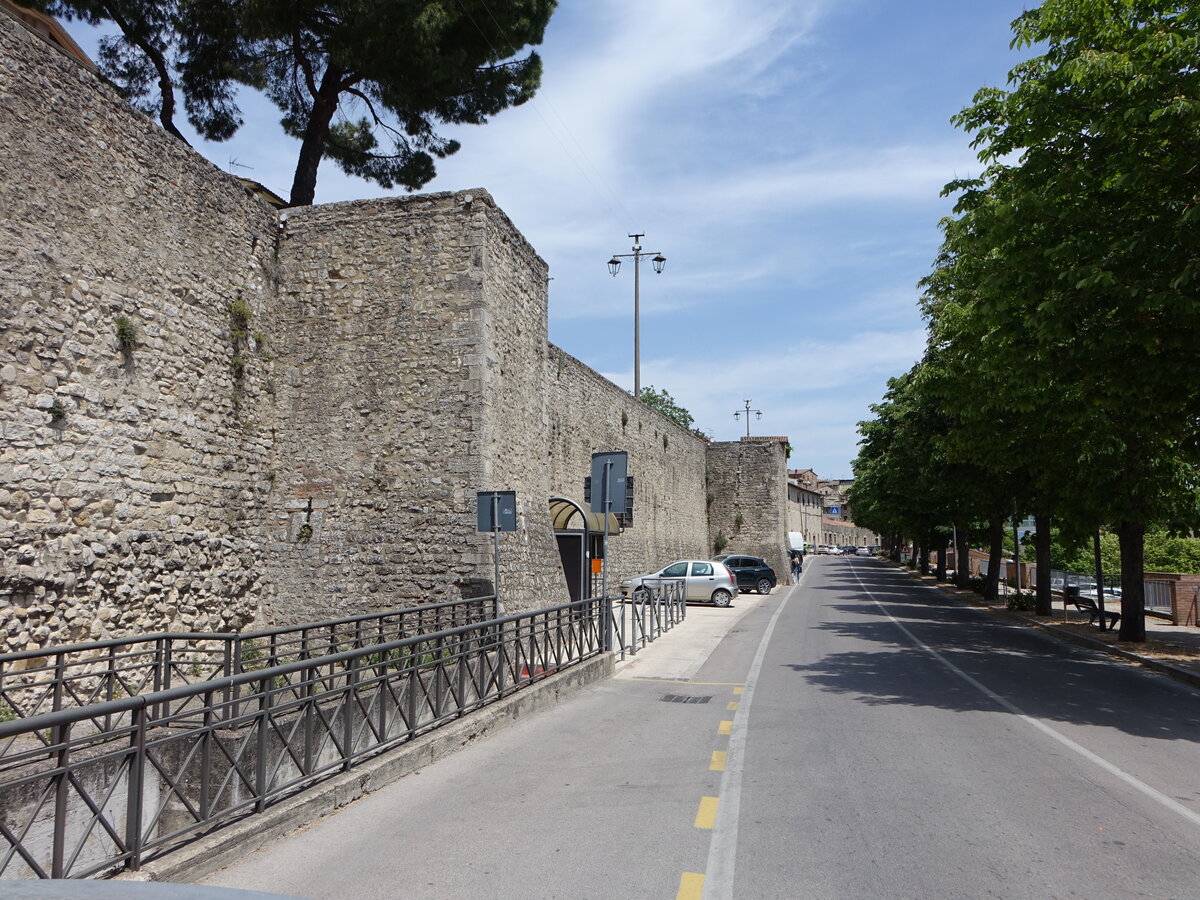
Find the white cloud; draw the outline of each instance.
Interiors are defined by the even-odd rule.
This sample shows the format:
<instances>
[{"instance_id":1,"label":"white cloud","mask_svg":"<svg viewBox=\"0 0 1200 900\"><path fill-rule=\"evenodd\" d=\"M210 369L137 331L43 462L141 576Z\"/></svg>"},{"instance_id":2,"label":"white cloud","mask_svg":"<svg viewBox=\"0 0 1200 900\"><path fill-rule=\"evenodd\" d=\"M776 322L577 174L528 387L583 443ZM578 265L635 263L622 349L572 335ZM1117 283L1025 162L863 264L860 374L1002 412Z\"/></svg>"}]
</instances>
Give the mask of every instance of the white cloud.
<instances>
[{"instance_id":1,"label":"white cloud","mask_svg":"<svg viewBox=\"0 0 1200 900\"><path fill-rule=\"evenodd\" d=\"M740 346L735 357L721 347L719 334L714 345L690 347L688 357L644 356L641 384L667 390L695 418L696 426L719 440L735 440L745 433L745 420L732 417L748 398L764 416L751 422L751 434L787 435L795 449L793 464L813 464L827 475L849 474L849 461L857 454L857 422L870 417L869 404L880 400L887 379L907 371L924 351L925 332L921 327L895 331L865 331L845 334L838 340L807 339L773 344L768 337L751 352ZM604 373L609 379L629 390L632 384L632 370Z\"/></svg>"}]
</instances>

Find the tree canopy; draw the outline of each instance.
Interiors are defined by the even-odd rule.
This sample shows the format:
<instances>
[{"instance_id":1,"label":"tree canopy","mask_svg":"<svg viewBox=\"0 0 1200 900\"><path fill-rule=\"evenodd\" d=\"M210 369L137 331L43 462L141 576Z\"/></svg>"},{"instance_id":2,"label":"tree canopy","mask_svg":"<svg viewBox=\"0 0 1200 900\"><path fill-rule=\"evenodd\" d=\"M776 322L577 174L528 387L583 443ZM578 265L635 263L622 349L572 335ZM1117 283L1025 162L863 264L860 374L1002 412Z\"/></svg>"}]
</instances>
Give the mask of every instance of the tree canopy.
<instances>
[{"instance_id":1,"label":"tree canopy","mask_svg":"<svg viewBox=\"0 0 1200 900\"><path fill-rule=\"evenodd\" d=\"M175 121L180 72L188 72L189 82L184 98L189 121L198 132L210 140L228 139L242 123L234 99L234 85L228 61L206 68L192 65L188 57L188 36L196 33L198 26L191 14L196 6L181 0L30 0L32 5L49 14L94 25L110 22L119 29L120 35L107 35L100 40L98 64L103 74L119 88L136 108L158 118L165 131L186 142Z\"/></svg>"},{"instance_id":2,"label":"tree canopy","mask_svg":"<svg viewBox=\"0 0 1200 900\"><path fill-rule=\"evenodd\" d=\"M345 171L389 187L420 188L436 175L435 161L459 150L459 143L436 133L442 124L481 124L500 111L528 101L540 86L541 60L534 51L518 58L526 47L539 44L557 0L472 0L399 2L389 0L95 0L41 0L46 11L93 22L113 21L123 36L106 41L101 67L141 108L158 112L165 128L180 136L173 123L175 88L182 92L190 123L207 139L224 140L242 124L234 93L238 83L260 90L281 110L283 131L301 141L289 203L302 206L313 202L320 162L329 157Z\"/></svg>"},{"instance_id":3,"label":"tree canopy","mask_svg":"<svg viewBox=\"0 0 1200 900\"><path fill-rule=\"evenodd\" d=\"M691 430L696 434L703 437L703 433L694 428L694 418L687 409L681 406L669 392L664 389L656 390L653 385L642 387L640 398L641 402L657 411L685 429Z\"/></svg>"},{"instance_id":4,"label":"tree canopy","mask_svg":"<svg viewBox=\"0 0 1200 900\"><path fill-rule=\"evenodd\" d=\"M953 424L934 441L942 466L952 462L976 465L1030 512L1055 515L1062 528L1077 535L1113 524L1121 537L1123 590L1122 639L1144 638L1141 580L1143 535L1155 522L1184 527L1196 522L1200 426L1200 395L1189 387L1200 358L1200 231L1200 170L1193 158L1200 132L1200 9L1162 0L1048 0L1013 22L1014 44L1044 51L1011 70L1007 89L984 88L953 121L969 132L985 168L979 177L946 186L958 200L932 273L922 284L931 340L923 368L933 389L922 396Z\"/></svg>"}]
</instances>

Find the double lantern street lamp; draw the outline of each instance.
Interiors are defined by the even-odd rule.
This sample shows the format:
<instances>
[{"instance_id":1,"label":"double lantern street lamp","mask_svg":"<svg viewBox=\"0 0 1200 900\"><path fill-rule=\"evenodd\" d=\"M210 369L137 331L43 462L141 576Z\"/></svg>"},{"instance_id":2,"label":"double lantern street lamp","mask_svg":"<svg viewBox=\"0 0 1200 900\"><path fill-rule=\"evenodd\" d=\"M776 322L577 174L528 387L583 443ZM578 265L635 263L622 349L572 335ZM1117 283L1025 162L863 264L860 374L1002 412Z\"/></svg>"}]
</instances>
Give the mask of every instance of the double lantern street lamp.
<instances>
[{"instance_id":1,"label":"double lantern street lamp","mask_svg":"<svg viewBox=\"0 0 1200 900\"><path fill-rule=\"evenodd\" d=\"M645 233L627 235L635 241L630 254L614 254L607 264L611 274L615 277L619 270L622 258L633 258L634 264L634 397L640 399L640 299L640 264L643 258L649 255L649 251L643 251L639 242ZM666 258L660 253L656 253L651 260L655 272L660 274L665 266Z\"/></svg>"},{"instance_id":2,"label":"double lantern street lamp","mask_svg":"<svg viewBox=\"0 0 1200 900\"><path fill-rule=\"evenodd\" d=\"M756 419L761 419L763 414L761 410L750 409L751 400L748 399L744 401L744 410L737 410L733 413L735 420L739 419L744 412L746 419L746 437L750 437L750 426L751 414L753 413Z\"/></svg>"}]
</instances>

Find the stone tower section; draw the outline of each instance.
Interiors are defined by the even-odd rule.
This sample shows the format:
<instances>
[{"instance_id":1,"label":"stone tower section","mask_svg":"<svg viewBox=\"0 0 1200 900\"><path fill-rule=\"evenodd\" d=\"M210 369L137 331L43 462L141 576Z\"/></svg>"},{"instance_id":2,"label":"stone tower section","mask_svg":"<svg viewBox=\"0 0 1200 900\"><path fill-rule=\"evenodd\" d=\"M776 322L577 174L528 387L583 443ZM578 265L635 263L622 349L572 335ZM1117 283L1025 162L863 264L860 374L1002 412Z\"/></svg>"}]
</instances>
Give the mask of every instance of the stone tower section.
<instances>
[{"instance_id":1,"label":"stone tower section","mask_svg":"<svg viewBox=\"0 0 1200 900\"><path fill-rule=\"evenodd\" d=\"M492 540L475 532L476 493L483 490L517 490L522 528L501 538L502 584L519 578L517 607L560 599L552 590L560 581L546 506L550 486L541 461L543 404L540 376L546 352L546 267L483 190L306 207L285 213L279 255L281 286L277 327L289 337L275 361L279 370L275 508L269 536L271 575L279 606L290 620L354 614L493 592Z\"/></svg>"},{"instance_id":2,"label":"stone tower section","mask_svg":"<svg viewBox=\"0 0 1200 900\"><path fill-rule=\"evenodd\" d=\"M784 582L790 569L786 554L787 542L787 438L765 438L709 444L707 473L709 504L709 549L714 553L742 553L762 557L774 568L780 582Z\"/></svg>"}]
</instances>

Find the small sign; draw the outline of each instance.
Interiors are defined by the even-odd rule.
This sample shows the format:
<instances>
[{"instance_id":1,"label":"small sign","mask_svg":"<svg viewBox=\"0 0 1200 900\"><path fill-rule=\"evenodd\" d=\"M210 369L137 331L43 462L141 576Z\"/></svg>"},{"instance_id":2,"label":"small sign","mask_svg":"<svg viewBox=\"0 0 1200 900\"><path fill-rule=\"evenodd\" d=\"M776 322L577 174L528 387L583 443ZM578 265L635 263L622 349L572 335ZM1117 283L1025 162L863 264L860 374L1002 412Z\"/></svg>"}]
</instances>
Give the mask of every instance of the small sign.
<instances>
[{"instance_id":1,"label":"small sign","mask_svg":"<svg viewBox=\"0 0 1200 900\"><path fill-rule=\"evenodd\" d=\"M603 453L593 453L592 459L590 502L591 511L602 514L609 513L621 515L627 512L627 491L628 453L624 451Z\"/></svg>"},{"instance_id":2,"label":"small sign","mask_svg":"<svg viewBox=\"0 0 1200 900\"><path fill-rule=\"evenodd\" d=\"M478 532L513 532L517 530L516 503L516 491L494 491L492 492L478 492L477 527Z\"/></svg>"},{"instance_id":3,"label":"small sign","mask_svg":"<svg viewBox=\"0 0 1200 900\"><path fill-rule=\"evenodd\" d=\"M840 515L840 506L831 506L827 508L830 515Z\"/></svg>"}]
</instances>

